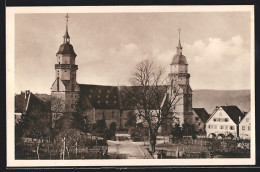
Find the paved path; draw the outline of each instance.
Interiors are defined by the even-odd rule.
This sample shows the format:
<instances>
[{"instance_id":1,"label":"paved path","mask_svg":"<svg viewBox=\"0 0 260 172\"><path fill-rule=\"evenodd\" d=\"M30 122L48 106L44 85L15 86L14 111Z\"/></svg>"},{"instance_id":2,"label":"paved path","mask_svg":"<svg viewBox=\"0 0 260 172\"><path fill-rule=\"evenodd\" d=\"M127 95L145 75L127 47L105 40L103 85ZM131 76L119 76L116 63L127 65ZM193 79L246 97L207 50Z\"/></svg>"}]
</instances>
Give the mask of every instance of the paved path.
<instances>
[{"instance_id":1,"label":"paved path","mask_svg":"<svg viewBox=\"0 0 260 172\"><path fill-rule=\"evenodd\" d=\"M134 144L131 140L128 140L124 141L107 141L108 145L108 153L126 154L128 159L142 159L146 158L146 156L145 154L139 146L139 145Z\"/></svg>"}]
</instances>

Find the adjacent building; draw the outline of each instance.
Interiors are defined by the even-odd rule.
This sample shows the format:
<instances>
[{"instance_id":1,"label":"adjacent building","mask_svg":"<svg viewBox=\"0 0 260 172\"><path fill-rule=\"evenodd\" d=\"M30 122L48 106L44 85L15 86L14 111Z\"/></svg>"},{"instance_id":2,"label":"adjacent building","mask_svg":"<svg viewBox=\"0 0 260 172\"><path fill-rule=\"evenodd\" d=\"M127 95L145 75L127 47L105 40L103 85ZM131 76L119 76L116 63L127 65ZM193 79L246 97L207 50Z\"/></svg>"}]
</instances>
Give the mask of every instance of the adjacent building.
<instances>
[{"instance_id":1,"label":"adjacent building","mask_svg":"<svg viewBox=\"0 0 260 172\"><path fill-rule=\"evenodd\" d=\"M21 92L21 94L19 94L15 95L15 122L18 123L21 118L22 120L22 115L38 115L42 117L47 119L48 117L48 113L49 111L48 106L45 102L40 99L35 95L28 90L24 91L26 92Z\"/></svg>"},{"instance_id":2,"label":"adjacent building","mask_svg":"<svg viewBox=\"0 0 260 172\"><path fill-rule=\"evenodd\" d=\"M205 129L206 127L206 123L210 116L207 111L203 108L193 108L193 115L194 119L192 123L194 124L195 129L197 133L201 135L205 135L206 131Z\"/></svg>"},{"instance_id":3,"label":"adjacent building","mask_svg":"<svg viewBox=\"0 0 260 172\"><path fill-rule=\"evenodd\" d=\"M207 119L206 126L206 136L209 137L221 137L223 138L227 136L234 137L239 137L239 125L240 123L243 119L245 115L244 114L237 106L217 106L208 120Z\"/></svg>"},{"instance_id":4,"label":"adjacent building","mask_svg":"<svg viewBox=\"0 0 260 172\"><path fill-rule=\"evenodd\" d=\"M251 111L249 111L242 120L239 124L239 137L243 139L250 139L251 137Z\"/></svg>"}]
</instances>

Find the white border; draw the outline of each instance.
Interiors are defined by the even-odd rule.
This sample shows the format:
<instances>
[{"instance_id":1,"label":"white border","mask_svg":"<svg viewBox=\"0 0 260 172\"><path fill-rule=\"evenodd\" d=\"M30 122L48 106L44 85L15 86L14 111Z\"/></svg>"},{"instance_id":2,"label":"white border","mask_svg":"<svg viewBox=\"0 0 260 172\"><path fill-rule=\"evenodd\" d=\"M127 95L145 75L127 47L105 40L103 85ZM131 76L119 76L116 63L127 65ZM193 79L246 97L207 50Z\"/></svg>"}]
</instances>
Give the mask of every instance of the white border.
<instances>
[{"instance_id":1,"label":"white border","mask_svg":"<svg viewBox=\"0 0 260 172\"><path fill-rule=\"evenodd\" d=\"M52 166L145 166L168 165L174 166L187 165L192 165L196 166L201 165L255 165L255 79L254 58L255 54L254 49L255 42L254 41L254 6L250 5L239 6L237 5L231 5L227 6L221 5L223 6L107 6L67 7L6 7L6 43L7 47L6 68L6 75L7 85L6 83L7 93L6 103L7 111L6 119L7 133L7 167L19 167ZM14 60L15 44L14 32L15 26L15 14L20 13L119 13L134 12L132 13L140 12L144 13L151 12L243 12L251 12L251 121L252 126L251 135L251 158L235 159L149 159L127 160L123 159L113 160L15 160L14 155L14 137L12 133L14 133L14 93Z\"/></svg>"}]
</instances>

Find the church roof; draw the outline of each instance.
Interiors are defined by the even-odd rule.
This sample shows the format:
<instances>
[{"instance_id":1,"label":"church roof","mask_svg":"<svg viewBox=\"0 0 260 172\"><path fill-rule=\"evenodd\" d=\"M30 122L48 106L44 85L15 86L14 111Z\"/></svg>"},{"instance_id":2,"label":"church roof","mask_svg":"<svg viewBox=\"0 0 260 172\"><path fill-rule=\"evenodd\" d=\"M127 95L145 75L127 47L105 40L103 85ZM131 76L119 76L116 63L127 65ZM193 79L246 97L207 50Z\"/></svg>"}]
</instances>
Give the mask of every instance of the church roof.
<instances>
[{"instance_id":1,"label":"church roof","mask_svg":"<svg viewBox=\"0 0 260 172\"><path fill-rule=\"evenodd\" d=\"M173 58L171 65L176 64L187 65L188 64L185 56L181 54L176 54Z\"/></svg>"},{"instance_id":2,"label":"church roof","mask_svg":"<svg viewBox=\"0 0 260 172\"><path fill-rule=\"evenodd\" d=\"M70 54L74 56L75 58L77 56L75 52L74 51L73 46L68 42L63 43L61 46L60 44L59 51L58 50L57 54Z\"/></svg>"},{"instance_id":3,"label":"church roof","mask_svg":"<svg viewBox=\"0 0 260 172\"><path fill-rule=\"evenodd\" d=\"M79 84L80 90L80 98L83 102L83 106L90 107L98 109L119 109L119 102L118 95L118 91L116 86L109 86L95 85ZM85 104L88 103L88 105Z\"/></svg>"},{"instance_id":4,"label":"church roof","mask_svg":"<svg viewBox=\"0 0 260 172\"><path fill-rule=\"evenodd\" d=\"M193 108L193 109L201 120L202 120L202 122L206 123L206 122L210 116L204 108Z\"/></svg>"},{"instance_id":5,"label":"church roof","mask_svg":"<svg viewBox=\"0 0 260 172\"><path fill-rule=\"evenodd\" d=\"M131 100L135 98L136 97L129 97L130 92L134 92L136 93L141 92L142 87L134 86L119 86L121 87L114 86L92 85L83 84L79 84L80 88L80 98L84 108L87 109L93 108L100 109L120 109L131 110L136 109L136 106L135 101ZM160 104L163 100L164 96L166 92L166 90L164 86L162 86L158 89L161 93L159 97L158 97ZM159 105L155 101L151 103L151 109L157 109Z\"/></svg>"}]
</instances>

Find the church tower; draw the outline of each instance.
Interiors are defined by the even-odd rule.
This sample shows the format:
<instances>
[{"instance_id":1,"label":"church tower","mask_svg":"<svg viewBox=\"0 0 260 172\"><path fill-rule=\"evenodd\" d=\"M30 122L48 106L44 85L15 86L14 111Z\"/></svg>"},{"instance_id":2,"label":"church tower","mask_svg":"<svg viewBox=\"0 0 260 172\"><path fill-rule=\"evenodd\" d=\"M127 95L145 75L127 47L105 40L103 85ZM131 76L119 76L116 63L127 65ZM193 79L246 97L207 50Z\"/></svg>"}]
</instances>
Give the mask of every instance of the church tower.
<instances>
[{"instance_id":1,"label":"church tower","mask_svg":"<svg viewBox=\"0 0 260 172\"><path fill-rule=\"evenodd\" d=\"M65 33L63 37L63 44L61 44L57 53L56 54L56 58L57 62L55 65L55 80L51 88L51 92L52 100L56 99L56 102L52 103L52 110L57 111L64 113L70 113L75 112L75 107L76 103L79 98L79 93L80 89L78 83L77 85L76 76L76 72L79 66L75 64L76 56L77 56L75 52L74 51L73 47L70 43L70 37L68 33L68 19L69 17L67 13L66 18L66 28ZM54 104L60 104L62 101L62 108L56 107L58 106ZM60 108L58 109L53 109L54 108Z\"/></svg>"},{"instance_id":2,"label":"church tower","mask_svg":"<svg viewBox=\"0 0 260 172\"><path fill-rule=\"evenodd\" d=\"M177 94L179 95L178 102L174 108L173 111L174 115L179 119L179 122L182 126L185 122L185 124L192 124L193 122L192 107L192 90L189 84L190 75L188 72L188 65L186 57L182 54L183 47L182 47L180 39L180 28L179 31L179 40L178 45L176 48L176 56L175 54L170 65L171 70L169 74L169 79L171 83L171 85L175 84Z\"/></svg>"}]
</instances>

